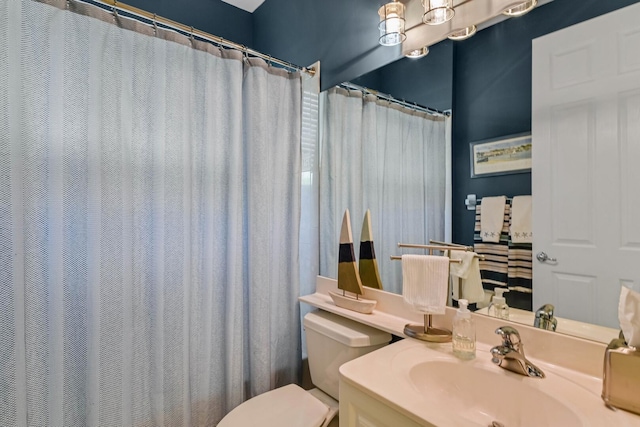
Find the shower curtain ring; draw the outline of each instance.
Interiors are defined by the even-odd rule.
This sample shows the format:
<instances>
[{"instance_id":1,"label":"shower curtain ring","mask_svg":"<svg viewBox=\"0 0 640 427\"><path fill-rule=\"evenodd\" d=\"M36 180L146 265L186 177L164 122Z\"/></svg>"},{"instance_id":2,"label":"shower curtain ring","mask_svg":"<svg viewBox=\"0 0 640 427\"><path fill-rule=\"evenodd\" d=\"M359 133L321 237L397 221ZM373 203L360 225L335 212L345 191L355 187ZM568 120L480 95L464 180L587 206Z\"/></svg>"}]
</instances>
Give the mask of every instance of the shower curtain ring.
<instances>
[{"instance_id":1,"label":"shower curtain ring","mask_svg":"<svg viewBox=\"0 0 640 427\"><path fill-rule=\"evenodd\" d=\"M243 58L244 62L248 62L249 58L248 54L248 50L247 46L243 45L241 45L241 49L243 56Z\"/></svg>"},{"instance_id":2,"label":"shower curtain ring","mask_svg":"<svg viewBox=\"0 0 640 427\"><path fill-rule=\"evenodd\" d=\"M189 37L192 43L194 42L194 28L192 25L190 28L190 37Z\"/></svg>"},{"instance_id":3,"label":"shower curtain ring","mask_svg":"<svg viewBox=\"0 0 640 427\"><path fill-rule=\"evenodd\" d=\"M115 18L118 18L118 13L117 9L118 1L116 0L114 0L113 5L113 14Z\"/></svg>"},{"instance_id":4,"label":"shower curtain ring","mask_svg":"<svg viewBox=\"0 0 640 427\"><path fill-rule=\"evenodd\" d=\"M155 35L157 35L157 32L158 28L156 20L157 16L155 12L153 15L152 21L154 34Z\"/></svg>"}]
</instances>

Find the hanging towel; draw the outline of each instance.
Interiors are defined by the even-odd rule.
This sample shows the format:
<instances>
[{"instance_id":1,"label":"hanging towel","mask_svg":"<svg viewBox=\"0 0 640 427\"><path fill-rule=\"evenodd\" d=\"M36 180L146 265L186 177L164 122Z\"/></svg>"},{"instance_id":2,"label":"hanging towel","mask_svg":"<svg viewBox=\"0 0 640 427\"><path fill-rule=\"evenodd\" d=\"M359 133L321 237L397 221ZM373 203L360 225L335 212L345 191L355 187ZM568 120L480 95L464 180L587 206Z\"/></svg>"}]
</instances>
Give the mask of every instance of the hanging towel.
<instances>
[{"instance_id":1,"label":"hanging towel","mask_svg":"<svg viewBox=\"0 0 640 427\"><path fill-rule=\"evenodd\" d=\"M517 196L513 197L511 211L511 216L510 233L512 242L517 243L532 243L532 196L528 195L529 196Z\"/></svg>"},{"instance_id":2,"label":"hanging towel","mask_svg":"<svg viewBox=\"0 0 640 427\"><path fill-rule=\"evenodd\" d=\"M449 258L442 256L418 255L402 255L402 262L403 284L403 297L405 301L413 306L415 310L423 313L436 314L445 314L445 310L447 299L449 276Z\"/></svg>"},{"instance_id":3,"label":"hanging towel","mask_svg":"<svg viewBox=\"0 0 640 427\"><path fill-rule=\"evenodd\" d=\"M508 255L509 251L508 242L508 227L504 229L499 242L495 243L483 242L481 236L480 222L482 211L482 204L476 206L476 214L474 228L474 251L479 254L484 256L484 260L479 261L483 287L491 291L496 286L508 286ZM510 200L507 200L503 222L508 224L510 213Z\"/></svg>"},{"instance_id":4,"label":"hanging towel","mask_svg":"<svg viewBox=\"0 0 640 427\"><path fill-rule=\"evenodd\" d=\"M515 243L509 240L508 251L508 285L512 298L515 290L529 295L525 297L531 302L532 290L532 243Z\"/></svg>"},{"instance_id":5,"label":"hanging towel","mask_svg":"<svg viewBox=\"0 0 640 427\"><path fill-rule=\"evenodd\" d=\"M495 197L483 197L481 203L482 208L481 213L481 237L483 242L499 242L504 223L505 208L506 202L506 196L499 196Z\"/></svg>"},{"instance_id":6,"label":"hanging towel","mask_svg":"<svg viewBox=\"0 0 640 427\"><path fill-rule=\"evenodd\" d=\"M466 299L471 303L476 303L484 300L484 289L483 289L478 258L474 252L451 250L450 259L458 259L462 261L461 263L452 263L450 267L453 294L452 298L456 300L462 299Z\"/></svg>"},{"instance_id":7,"label":"hanging towel","mask_svg":"<svg viewBox=\"0 0 640 427\"><path fill-rule=\"evenodd\" d=\"M466 278L468 273L469 273L469 269L474 258L474 253L472 252L457 250L450 250L450 259L459 260L462 262L458 263L451 263L450 268L450 275L462 278Z\"/></svg>"}]
</instances>

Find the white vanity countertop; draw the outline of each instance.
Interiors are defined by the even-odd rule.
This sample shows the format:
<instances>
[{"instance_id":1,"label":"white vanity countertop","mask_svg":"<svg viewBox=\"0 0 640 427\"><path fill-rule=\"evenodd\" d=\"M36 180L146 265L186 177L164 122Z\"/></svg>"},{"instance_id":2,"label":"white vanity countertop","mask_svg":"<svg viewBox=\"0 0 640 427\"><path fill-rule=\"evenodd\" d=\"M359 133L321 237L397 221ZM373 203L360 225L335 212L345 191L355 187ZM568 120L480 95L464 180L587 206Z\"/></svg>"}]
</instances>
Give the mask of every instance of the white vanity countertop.
<instances>
[{"instance_id":1,"label":"white vanity countertop","mask_svg":"<svg viewBox=\"0 0 640 427\"><path fill-rule=\"evenodd\" d=\"M462 361L453 356L450 344L431 344L407 338L347 363L340 368L341 380L372 397L405 416L423 425L452 426L489 425L492 415L482 407L485 396L493 396L494 402L488 404L496 406L495 398L500 398L501 391L493 379L502 381L516 388L506 391L503 398L522 405L523 411L532 411L537 415L530 425L560 426L573 425L586 426L640 426L640 417L622 410L614 411L606 407L600 396L602 384L601 379L533 359L529 359L547 374L545 379L530 378L511 372L492 364L488 345L478 343L476 360ZM422 363L435 362L453 364L454 371L463 369L481 373L471 389L471 398L462 405L455 401L455 396L465 391L445 383L445 386L423 387L416 383L414 368ZM573 418L573 424L562 421L562 412L554 413L559 408L565 408ZM518 394L522 386L522 396L513 398L513 389ZM516 425L529 425L528 421L522 424L516 421Z\"/></svg>"},{"instance_id":2,"label":"white vanity countertop","mask_svg":"<svg viewBox=\"0 0 640 427\"><path fill-rule=\"evenodd\" d=\"M512 325L517 328L522 338L527 356L586 374L593 377L602 378L605 344L542 330L526 325ZM406 323L424 324L424 316L414 311L404 303L402 296L373 289L366 288L364 298L378 300L377 306L372 314L363 314L337 307L328 295L328 291L337 289L337 280L318 276L315 293L300 297L299 300L314 307L337 314L400 337L406 337L403 332ZM502 320L474 313L472 317L476 320L477 341L491 346L496 345L501 341L494 331L506 323ZM448 307L445 315L433 317L433 326L442 327L450 330L455 309Z\"/></svg>"}]
</instances>

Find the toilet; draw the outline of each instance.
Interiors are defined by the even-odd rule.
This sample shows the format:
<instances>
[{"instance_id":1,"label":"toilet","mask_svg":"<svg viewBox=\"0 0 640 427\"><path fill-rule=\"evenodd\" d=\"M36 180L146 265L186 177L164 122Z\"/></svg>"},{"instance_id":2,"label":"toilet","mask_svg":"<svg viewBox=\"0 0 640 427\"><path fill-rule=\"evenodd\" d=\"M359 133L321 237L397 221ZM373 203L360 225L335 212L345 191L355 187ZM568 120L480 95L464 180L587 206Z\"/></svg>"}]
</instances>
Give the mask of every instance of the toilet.
<instances>
[{"instance_id":1,"label":"toilet","mask_svg":"<svg viewBox=\"0 0 640 427\"><path fill-rule=\"evenodd\" d=\"M245 402L234 409L223 418L217 427L243 427L247 426L276 427L286 426L291 427L319 427L338 426L338 407L339 367L343 364L386 345L392 340L390 334L325 311L317 310L307 314L303 321L306 336L309 367L312 383L317 388L307 391L297 385L292 384L264 393Z\"/></svg>"}]
</instances>

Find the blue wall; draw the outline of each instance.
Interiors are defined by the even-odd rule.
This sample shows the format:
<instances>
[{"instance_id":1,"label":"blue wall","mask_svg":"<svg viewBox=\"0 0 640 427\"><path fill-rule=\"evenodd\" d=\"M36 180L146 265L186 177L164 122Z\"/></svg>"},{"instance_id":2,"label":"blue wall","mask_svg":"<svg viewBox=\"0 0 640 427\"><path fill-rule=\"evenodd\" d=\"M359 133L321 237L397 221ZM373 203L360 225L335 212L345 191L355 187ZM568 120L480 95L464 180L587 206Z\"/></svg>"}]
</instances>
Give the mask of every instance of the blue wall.
<instances>
[{"instance_id":1,"label":"blue wall","mask_svg":"<svg viewBox=\"0 0 640 427\"><path fill-rule=\"evenodd\" d=\"M254 12L254 46L257 50L298 65L306 66L321 60L321 85L322 91L344 81L350 81L356 77L388 64L402 56L400 47L381 47L378 42L379 32L377 28L379 20L377 9L387 1L355 0L268 0Z\"/></svg>"},{"instance_id":2,"label":"blue wall","mask_svg":"<svg viewBox=\"0 0 640 427\"><path fill-rule=\"evenodd\" d=\"M531 90L532 40L538 37L634 3L639 0L556 0L535 10L520 18L507 20L480 32L473 37L456 45L454 51L452 150L453 176L453 240L465 244L472 244L473 240L474 213L466 210L464 203L467 193L481 196L531 194L531 174L527 173L485 178L470 179L470 142L531 131Z\"/></svg>"},{"instance_id":3,"label":"blue wall","mask_svg":"<svg viewBox=\"0 0 640 427\"><path fill-rule=\"evenodd\" d=\"M531 173L525 173L483 178L470 178L470 156L469 143L494 138L531 131L531 76L533 39L634 3L639 0L557 0L536 9L523 17L507 20L479 32L474 37L462 42L444 41L432 47L428 56L415 61L403 59L355 79L356 83L390 94L397 98L442 110L451 108L453 112L452 132L453 194L453 241L463 244L473 244L474 212L466 210L464 203L467 193L481 196L531 194Z\"/></svg>"},{"instance_id":4,"label":"blue wall","mask_svg":"<svg viewBox=\"0 0 640 427\"><path fill-rule=\"evenodd\" d=\"M222 37L231 41L249 46L253 46L253 17L251 13L245 11L218 0L122 0L127 4L158 15L211 34Z\"/></svg>"},{"instance_id":5,"label":"blue wall","mask_svg":"<svg viewBox=\"0 0 640 427\"><path fill-rule=\"evenodd\" d=\"M395 98L412 101L422 105L441 110L451 109L453 104L453 67L454 41L447 40L432 46L428 55L419 59L413 59L403 58L393 63L353 80L357 84L369 88L376 89L383 93L392 94Z\"/></svg>"}]
</instances>

